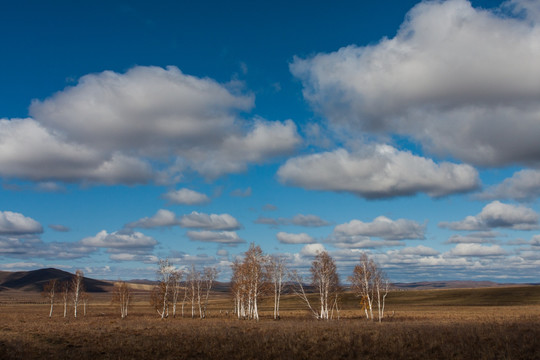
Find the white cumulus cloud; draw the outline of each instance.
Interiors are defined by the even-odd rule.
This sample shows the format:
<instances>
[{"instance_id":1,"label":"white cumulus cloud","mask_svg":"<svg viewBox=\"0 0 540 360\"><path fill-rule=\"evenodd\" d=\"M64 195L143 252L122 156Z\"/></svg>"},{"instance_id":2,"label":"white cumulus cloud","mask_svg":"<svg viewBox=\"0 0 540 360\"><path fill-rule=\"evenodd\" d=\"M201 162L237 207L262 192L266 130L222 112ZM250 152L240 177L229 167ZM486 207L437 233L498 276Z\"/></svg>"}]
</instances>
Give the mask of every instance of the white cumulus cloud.
<instances>
[{"instance_id":1,"label":"white cumulus cloud","mask_svg":"<svg viewBox=\"0 0 540 360\"><path fill-rule=\"evenodd\" d=\"M190 214L182 216L179 222L180 226L186 228L193 228L209 230L227 230L225 231L237 230L241 228L241 224L232 216L228 214L208 214L196 212L195 211Z\"/></svg>"},{"instance_id":2,"label":"white cumulus cloud","mask_svg":"<svg viewBox=\"0 0 540 360\"><path fill-rule=\"evenodd\" d=\"M0 211L0 235L16 235L35 234L43 232L43 228L41 224L35 220L22 214L14 212L8 211Z\"/></svg>"},{"instance_id":3,"label":"white cumulus cloud","mask_svg":"<svg viewBox=\"0 0 540 360\"><path fill-rule=\"evenodd\" d=\"M518 230L532 230L538 228L538 222L539 218L537 213L533 210L526 207L509 204L505 204L498 201L494 201L484 207L480 213L474 216L468 216L463 220L455 222L443 222L439 223L439 227L448 228L454 230L478 231L487 230L494 228L508 228Z\"/></svg>"},{"instance_id":4,"label":"white cumulus cloud","mask_svg":"<svg viewBox=\"0 0 540 360\"><path fill-rule=\"evenodd\" d=\"M201 204L208 203L210 200L207 195L185 188L176 190L172 190L163 195L163 199L164 198L173 204L192 205L196 205Z\"/></svg>"},{"instance_id":5,"label":"white cumulus cloud","mask_svg":"<svg viewBox=\"0 0 540 360\"><path fill-rule=\"evenodd\" d=\"M540 144L537 140L540 131L540 21L537 2L522 0L513 2L515 13L499 9L488 10L474 7L466 0L443 1L424 1L415 6L407 15L395 37L382 39L376 44L365 46L350 45L331 53L323 53L304 59L296 58L290 66L291 72L303 82L305 98L334 125L377 135L397 134L412 138L432 153L443 156L450 155L466 162L486 166L496 166L518 162L538 162L540 155ZM526 15L516 13L527 10Z\"/></svg>"},{"instance_id":6,"label":"white cumulus cloud","mask_svg":"<svg viewBox=\"0 0 540 360\"><path fill-rule=\"evenodd\" d=\"M126 225L127 228L146 228L165 227L169 227L179 225L180 220L174 213L168 210L159 209L156 214L151 217L145 217L134 222L132 222Z\"/></svg>"},{"instance_id":7,"label":"white cumulus cloud","mask_svg":"<svg viewBox=\"0 0 540 360\"><path fill-rule=\"evenodd\" d=\"M414 155L407 151L400 151L388 145L378 145L372 147L368 147L359 153L352 153L343 149L311 155L301 156L290 159L278 170L278 178L283 184L298 186L313 190L324 190L340 192L350 192L359 196L372 199L377 198L387 198L415 194L422 191L434 197L444 196L454 193L471 191L479 186L478 173L473 167L463 164L456 164L445 162L438 164L430 159Z\"/></svg>"},{"instance_id":8,"label":"white cumulus cloud","mask_svg":"<svg viewBox=\"0 0 540 360\"><path fill-rule=\"evenodd\" d=\"M188 231L187 234L188 238L194 241L210 242L228 245L236 245L241 243L245 243L245 240L241 239L236 232L232 231L215 231L203 230L201 231Z\"/></svg>"},{"instance_id":9,"label":"white cumulus cloud","mask_svg":"<svg viewBox=\"0 0 540 360\"><path fill-rule=\"evenodd\" d=\"M298 233L298 234L282 232L278 232L276 235L277 240L281 243L286 244L311 244L315 242L315 239L309 235L305 233Z\"/></svg>"}]
</instances>

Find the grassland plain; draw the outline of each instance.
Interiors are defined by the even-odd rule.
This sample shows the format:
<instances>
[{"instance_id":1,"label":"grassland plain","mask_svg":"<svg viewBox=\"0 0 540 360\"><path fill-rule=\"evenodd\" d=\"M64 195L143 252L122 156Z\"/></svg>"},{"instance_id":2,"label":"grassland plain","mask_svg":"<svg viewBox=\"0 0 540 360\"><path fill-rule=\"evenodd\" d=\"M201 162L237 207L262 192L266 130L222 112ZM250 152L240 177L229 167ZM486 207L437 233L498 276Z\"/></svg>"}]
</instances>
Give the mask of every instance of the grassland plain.
<instances>
[{"instance_id":1,"label":"grassland plain","mask_svg":"<svg viewBox=\"0 0 540 360\"><path fill-rule=\"evenodd\" d=\"M160 320L147 303L146 293L139 293L127 319L121 320L117 308L110 306L110 294L94 294L86 318L61 317L61 306L57 306L52 318L48 319L48 307L40 298L28 293L8 294L0 292L0 359L298 359L540 359L540 287L536 286L503 288L410 291L392 292L388 298L386 319L381 323L367 321L358 308L358 300L351 294L344 294L339 320L319 321L312 318L298 299L292 296L284 296L280 322L271 318L271 299L262 303L262 319L258 322L238 320L229 312L232 304L227 295L216 296L211 304L209 318L203 320L179 317Z\"/></svg>"}]
</instances>

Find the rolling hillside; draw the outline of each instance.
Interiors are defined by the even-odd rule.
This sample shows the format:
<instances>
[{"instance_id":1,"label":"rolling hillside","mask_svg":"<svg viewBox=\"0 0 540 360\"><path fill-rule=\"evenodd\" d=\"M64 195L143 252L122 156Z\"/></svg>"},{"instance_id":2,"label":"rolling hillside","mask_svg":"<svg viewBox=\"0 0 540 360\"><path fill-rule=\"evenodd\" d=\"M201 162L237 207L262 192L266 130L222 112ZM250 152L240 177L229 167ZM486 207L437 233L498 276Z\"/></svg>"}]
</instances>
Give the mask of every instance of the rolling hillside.
<instances>
[{"instance_id":1,"label":"rolling hillside","mask_svg":"<svg viewBox=\"0 0 540 360\"><path fill-rule=\"evenodd\" d=\"M44 285L50 280L55 279L59 281L59 282L70 281L74 274L53 268L47 268L38 270L19 272L10 272L0 271L0 291L10 290L8 289L27 291L42 291ZM85 287L87 292L108 292L112 285L108 282L85 277L84 280Z\"/></svg>"}]
</instances>

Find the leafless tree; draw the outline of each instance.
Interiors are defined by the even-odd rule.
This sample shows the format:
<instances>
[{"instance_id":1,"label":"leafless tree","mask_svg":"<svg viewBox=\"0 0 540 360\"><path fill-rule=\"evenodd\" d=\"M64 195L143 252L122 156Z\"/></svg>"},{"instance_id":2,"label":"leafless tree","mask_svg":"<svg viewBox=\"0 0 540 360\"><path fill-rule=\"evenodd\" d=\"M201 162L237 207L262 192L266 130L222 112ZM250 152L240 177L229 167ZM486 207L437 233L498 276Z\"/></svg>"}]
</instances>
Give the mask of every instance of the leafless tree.
<instances>
[{"instance_id":1,"label":"leafless tree","mask_svg":"<svg viewBox=\"0 0 540 360\"><path fill-rule=\"evenodd\" d=\"M207 317L207 310L210 292L213 286L218 274L218 270L214 267L205 267L204 269L203 276L205 295L202 317L205 318Z\"/></svg>"},{"instance_id":2,"label":"leafless tree","mask_svg":"<svg viewBox=\"0 0 540 360\"><path fill-rule=\"evenodd\" d=\"M183 271L179 270L175 270L177 271L174 271L171 277L172 295L172 299L173 317L176 317L176 312L177 304L180 292L182 287L181 284L183 277Z\"/></svg>"},{"instance_id":3,"label":"leafless tree","mask_svg":"<svg viewBox=\"0 0 540 360\"><path fill-rule=\"evenodd\" d=\"M53 307L55 302L56 292L58 287L58 283L57 279L51 279L44 287L43 289L42 296L46 298L50 303L50 307L49 318L52 317L53 311Z\"/></svg>"},{"instance_id":4,"label":"leafless tree","mask_svg":"<svg viewBox=\"0 0 540 360\"><path fill-rule=\"evenodd\" d=\"M319 313L313 308L304 288L304 283L305 285L304 278L295 270L289 271L289 277L292 283L291 290L292 288L293 293L300 297L309 309L315 318L319 319Z\"/></svg>"},{"instance_id":5,"label":"leafless tree","mask_svg":"<svg viewBox=\"0 0 540 360\"><path fill-rule=\"evenodd\" d=\"M128 310L130 302L132 296L132 292L127 283L123 281L119 281L114 284L113 293L112 304L116 304L120 307L121 317L123 320L128 314Z\"/></svg>"},{"instance_id":6,"label":"leafless tree","mask_svg":"<svg viewBox=\"0 0 540 360\"><path fill-rule=\"evenodd\" d=\"M173 266L168 259L160 259L158 262L158 269L157 273L159 282L157 287L154 290L151 297L151 301L156 309L161 319L168 317L169 313L169 309L171 293L171 281L173 274L175 270Z\"/></svg>"},{"instance_id":7,"label":"leafless tree","mask_svg":"<svg viewBox=\"0 0 540 360\"><path fill-rule=\"evenodd\" d=\"M83 315L86 316L87 312L88 304L90 300L90 296L87 291L83 291L81 295L81 299L83 304Z\"/></svg>"},{"instance_id":8,"label":"leafless tree","mask_svg":"<svg viewBox=\"0 0 540 360\"><path fill-rule=\"evenodd\" d=\"M365 311L366 317L368 319L374 320L373 311L373 303L377 303L379 323L384 318L384 312L385 300L389 290L389 282L384 273L370 257L366 253L362 253L359 263L354 267L353 274L349 279L352 285L352 289L358 297L361 297L361 302Z\"/></svg>"},{"instance_id":9,"label":"leafless tree","mask_svg":"<svg viewBox=\"0 0 540 360\"><path fill-rule=\"evenodd\" d=\"M306 304L314 316L318 319L322 319L326 320L330 319L330 311L334 309L339 310L338 303L340 290L339 279L335 262L328 252L324 251L318 253L312 263L311 270L311 282L318 294L320 310L318 311L312 306L304 288L304 278L295 271L291 271L289 275L293 283L293 292L301 298Z\"/></svg>"},{"instance_id":10,"label":"leafless tree","mask_svg":"<svg viewBox=\"0 0 540 360\"><path fill-rule=\"evenodd\" d=\"M233 275L231 280L233 287L233 293L235 297L235 310L239 318L245 318L259 320L258 307L259 298L265 289L266 274L265 270L268 259L263 253L260 247L252 243L249 249L245 252L243 262L237 261L232 265Z\"/></svg>"},{"instance_id":11,"label":"leafless tree","mask_svg":"<svg viewBox=\"0 0 540 360\"><path fill-rule=\"evenodd\" d=\"M77 315L77 311L80 300L81 302L82 295L84 291L84 274L82 270L77 270L71 282L71 288L72 298L74 309L74 316L76 319Z\"/></svg>"},{"instance_id":12,"label":"leafless tree","mask_svg":"<svg viewBox=\"0 0 540 360\"><path fill-rule=\"evenodd\" d=\"M267 271L268 277L273 286L274 294L274 309L273 313L274 319L280 319L279 310L281 294L283 290L284 286L284 279L286 271L285 260L283 257L277 256L271 256L268 262Z\"/></svg>"},{"instance_id":13,"label":"leafless tree","mask_svg":"<svg viewBox=\"0 0 540 360\"><path fill-rule=\"evenodd\" d=\"M67 315L67 309L69 300L70 290L70 286L69 282L65 281L66 282L61 283L61 287L60 285L62 297L64 307L63 308L63 317L65 318Z\"/></svg>"},{"instance_id":14,"label":"leafless tree","mask_svg":"<svg viewBox=\"0 0 540 360\"><path fill-rule=\"evenodd\" d=\"M375 278L375 288L376 298L378 309L378 321L381 322L384 316L385 304L385 299L388 294L390 285L385 273L381 269L377 269L377 272Z\"/></svg>"},{"instance_id":15,"label":"leafless tree","mask_svg":"<svg viewBox=\"0 0 540 360\"><path fill-rule=\"evenodd\" d=\"M325 251L324 251L317 254L314 261L313 260L311 268L312 278L312 285L319 291L320 307L319 318L328 320L330 316L329 309L331 306L330 302L334 294L339 293L339 279L335 262L331 256Z\"/></svg>"},{"instance_id":16,"label":"leafless tree","mask_svg":"<svg viewBox=\"0 0 540 360\"><path fill-rule=\"evenodd\" d=\"M195 309L197 303L199 311L199 315L202 319L201 293L202 281L201 274L196 268L193 263L187 275L187 282L186 286L189 286L189 297L191 301L191 315L193 319L196 313Z\"/></svg>"}]
</instances>

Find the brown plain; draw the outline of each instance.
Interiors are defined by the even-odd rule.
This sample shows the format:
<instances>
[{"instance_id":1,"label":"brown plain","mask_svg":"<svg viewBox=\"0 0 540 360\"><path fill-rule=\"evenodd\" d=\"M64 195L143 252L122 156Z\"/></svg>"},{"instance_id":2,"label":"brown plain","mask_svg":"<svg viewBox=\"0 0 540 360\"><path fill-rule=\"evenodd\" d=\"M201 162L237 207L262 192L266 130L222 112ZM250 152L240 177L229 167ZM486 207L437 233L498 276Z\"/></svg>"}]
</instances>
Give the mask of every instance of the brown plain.
<instances>
[{"instance_id":1,"label":"brown plain","mask_svg":"<svg viewBox=\"0 0 540 360\"><path fill-rule=\"evenodd\" d=\"M540 359L540 286L518 286L494 288L406 291L392 291L387 298L387 315L382 323L367 321L358 307L358 299L349 293L343 295L339 320L326 321L313 319L300 300L292 295L284 295L281 307L281 321L272 320L272 299L262 300L260 312L262 319L258 322L237 319L232 313L233 303L228 293L215 293L209 308L209 317L201 320L182 317L161 320L148 303L148 294L142 286L136 292L133 305L126 320L120 319L120 311L110 303L111 293L92 293L87 316L74 319L71 313L69 317L63 319L61 305L56 305L53 317L48 319L49 306L37 293L20 291L0 291L0 359L291 359Z\"/></svg>"}]
</instances>

